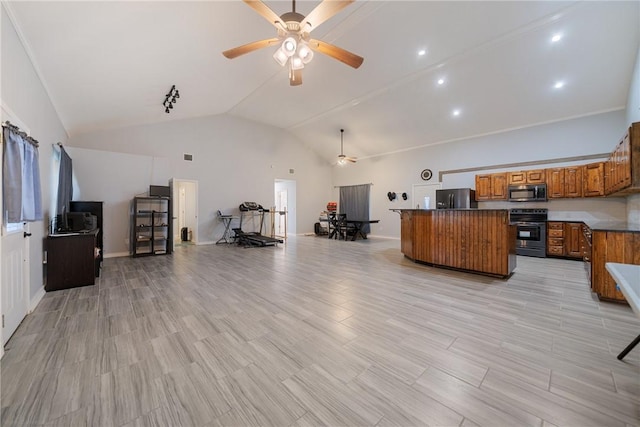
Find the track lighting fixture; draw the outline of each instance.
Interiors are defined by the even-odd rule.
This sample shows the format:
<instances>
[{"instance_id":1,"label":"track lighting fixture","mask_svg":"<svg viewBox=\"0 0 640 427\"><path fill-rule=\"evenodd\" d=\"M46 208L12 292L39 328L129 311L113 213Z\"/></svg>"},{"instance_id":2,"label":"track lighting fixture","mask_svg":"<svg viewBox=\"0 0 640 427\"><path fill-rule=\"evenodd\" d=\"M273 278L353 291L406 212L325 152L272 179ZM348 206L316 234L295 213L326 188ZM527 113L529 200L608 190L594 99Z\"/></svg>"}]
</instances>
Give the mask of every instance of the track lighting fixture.
<instances>
[{"instance_id":1,"label":"track lighting fixture","mask_svg":"<svg viewBox=\"0 0 640 427\"><path fill-rule=\"evenodd\" d=\"M170 90L166 95L163 104L165 108L165 113L170 113L170 110L174 108L173 104L176 102L177 98L180 98L179 92L173 84Z\"/></svg>"}]
</instances>

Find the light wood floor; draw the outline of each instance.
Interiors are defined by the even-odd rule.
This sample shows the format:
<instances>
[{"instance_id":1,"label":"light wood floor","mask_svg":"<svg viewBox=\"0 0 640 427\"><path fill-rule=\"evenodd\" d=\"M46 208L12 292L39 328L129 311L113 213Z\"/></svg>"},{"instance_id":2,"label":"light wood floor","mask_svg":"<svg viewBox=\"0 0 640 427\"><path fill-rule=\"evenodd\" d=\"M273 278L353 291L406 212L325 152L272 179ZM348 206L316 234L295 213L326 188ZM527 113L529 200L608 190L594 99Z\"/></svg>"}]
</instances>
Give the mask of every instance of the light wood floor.
<instances>
[{"instance_id":1,"label":"light wood floor","mask_svg":"<svg viewBox=\"0 0 640 427\"><path fill-rule=\"evenodd\" d=\"M233 246L181 246L172 257L105 259L102 276L95 286L48 293L32 315L28 316L10 341L1 363L2 426L54 425L59 426L247 426L251 425L298 426L407 426L430 425L457 426L613 426L640 425L640 347L631 352L623 363L615 357L640 331L640 323L627 306L599 302L590 294L581 262L519 257L515 274L507 281L413 264L401 256L398 241L372 238L366 241L346 242L313 237L298 237L279 247L249 249Z\"/></svg>"}]
</instances>

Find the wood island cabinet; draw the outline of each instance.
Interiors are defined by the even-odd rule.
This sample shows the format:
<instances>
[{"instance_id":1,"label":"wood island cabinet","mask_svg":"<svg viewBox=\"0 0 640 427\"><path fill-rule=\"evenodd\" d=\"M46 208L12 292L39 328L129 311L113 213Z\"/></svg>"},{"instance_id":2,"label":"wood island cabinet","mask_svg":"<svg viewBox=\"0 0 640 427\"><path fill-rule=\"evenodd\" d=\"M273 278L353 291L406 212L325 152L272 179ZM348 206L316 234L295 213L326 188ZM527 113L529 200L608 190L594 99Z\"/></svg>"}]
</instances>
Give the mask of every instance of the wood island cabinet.
<instances>
[{"instance_id":1,"label":"wood island cabinet","mask_svg":"<svg viewBox=\"0 0 640 427\"><path fill-rule=\"evenodd\" d=\"M515 226L508 223L508 210L444 209L442 210L403 210L401 214L401 248L405 256L415 261L504 277L512 273L516 265L516 234ZM410 244L404 240L411 240Z\"/></svg>"}]
</instances>

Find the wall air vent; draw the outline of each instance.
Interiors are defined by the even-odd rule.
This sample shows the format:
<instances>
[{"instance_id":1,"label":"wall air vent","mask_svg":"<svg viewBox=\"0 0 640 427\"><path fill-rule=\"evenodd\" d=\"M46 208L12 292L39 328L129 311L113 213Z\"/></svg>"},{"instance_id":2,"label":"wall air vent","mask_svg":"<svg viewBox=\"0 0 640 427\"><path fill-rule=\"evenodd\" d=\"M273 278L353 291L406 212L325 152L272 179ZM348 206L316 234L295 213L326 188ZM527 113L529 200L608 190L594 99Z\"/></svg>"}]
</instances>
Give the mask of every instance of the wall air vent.
<instances>
[{"instance_id":1,"label":"wall air vent","mask_svg":"<svg viewBox=\"0 0 640 427\"><path fill-rule=\"evenodd\" d=\"M294 174L295 170L294 172L294 169L289 169L289 174Z\"/></svg>"},{"instance_id":2,"label":"wall air vent","mask_svg":"<svg viewBox=\"0 0 640 427\"><path fill-rule=\"evenodd\" d=\"M193 161L193 156L194 155L185 153L184 156L184 160L187 161Z\"/></svg>"}]
</instances>

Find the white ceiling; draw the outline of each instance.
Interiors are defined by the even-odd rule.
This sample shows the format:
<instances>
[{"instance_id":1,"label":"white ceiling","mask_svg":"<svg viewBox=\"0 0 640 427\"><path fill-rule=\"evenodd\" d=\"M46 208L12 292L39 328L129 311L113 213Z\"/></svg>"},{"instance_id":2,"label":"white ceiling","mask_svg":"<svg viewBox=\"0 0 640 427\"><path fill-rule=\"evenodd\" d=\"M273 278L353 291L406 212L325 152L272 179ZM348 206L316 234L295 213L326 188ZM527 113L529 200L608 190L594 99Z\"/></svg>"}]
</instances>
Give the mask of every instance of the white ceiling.
<instances>
[{"instance_id":1,"label":"white ceiling","mask_svg":"<svg viewBox=\"0 0 640 427\"><path fill-rule=\"evenodd\" d=\"M242 44L275 36L275 28L241 1L141 1L7 2L7 8L40 74L67 131L71 136L103 129L226 113L288 130L329 161L335 160L339 150L340 128L345 128L345 154L362 158L420 146L625 107L640 37L640 2L472 1L357 1L313 31L311 35L365 57L363 65L356 70L319 53L303 71L303 86L290 87L287 72L272 59L272 46L228 61L220 52ZM173 83L182 94L171 114L166 114L161 102ZM291 2L265 1L279 15L291 10ZM297 1L297 11L307 15L319 1ZM556 32L564 35L557 44L549 41ZM552 86L561 79L566 85L558 91ZM418 49L426 49L426 56L417 56ZM460 116L453 117L452 110L460 109ZM438 78L445 78L443 86L436 83Z\"/></svg>"}]
</instances>

